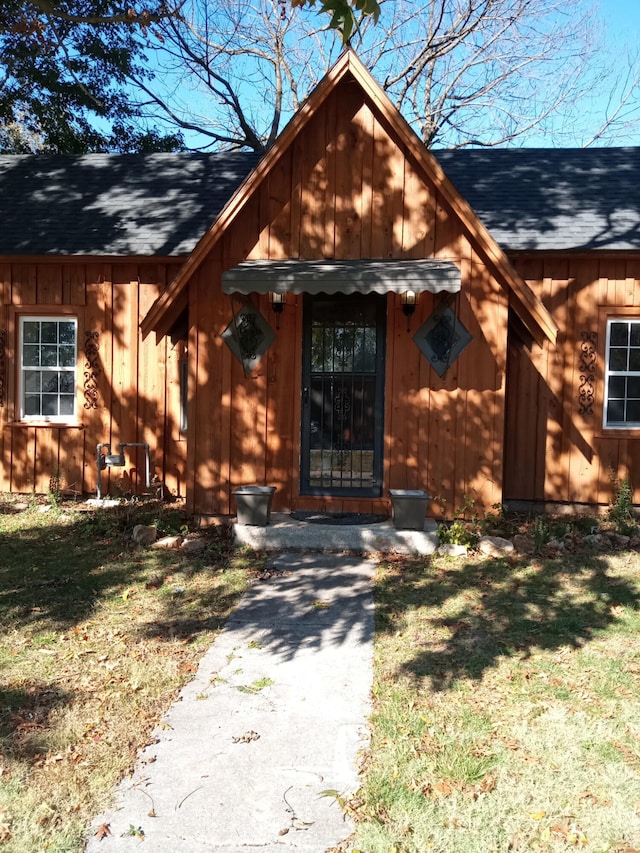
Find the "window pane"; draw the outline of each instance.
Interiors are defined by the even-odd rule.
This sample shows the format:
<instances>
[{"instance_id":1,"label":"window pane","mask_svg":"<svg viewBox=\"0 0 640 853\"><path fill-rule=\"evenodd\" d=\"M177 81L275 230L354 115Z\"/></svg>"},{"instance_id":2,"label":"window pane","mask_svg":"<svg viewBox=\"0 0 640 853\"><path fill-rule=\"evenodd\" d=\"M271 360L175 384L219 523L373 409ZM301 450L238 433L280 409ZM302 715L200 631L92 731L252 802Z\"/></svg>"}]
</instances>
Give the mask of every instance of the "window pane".
<instances>
[{"instance_id":1,"label":"window pane","mask_svg":"<svg viewBox=\"0 0 640 853\"><path fill-rule=\"evenodd\" d=\"M44 373L42 376L42 391L48 393L58 393L58 373Z\"/></svg>"},{"instance_id":2,"label":"window pane","mask_svg":"<svg viewBox=\"0 0 640 853\"><path fill-rule=\"evenodd\" d=\"M49 366L54 367L58 365L58 350L56 346L41 346L41 362L42 366Z\"/></svg>"},{"instance_id":3,"label":"window pane","mask_svg":"<svg viewBox=\"0 0 640 853\"><path fill-rule=\"evenodd\" d=\"M59 350L59 362L60 366L65 367L71 367L75 365L76 358L75 347L61 346Z\"/></svg>"},{"instance_id":4,"label":"window pane","mask_svg":"<svg viewBox=\"0 0 640 853\"><path fill-rule=\"evenodd\" d=\"M627 381L627 394L629 398L636 398L640 399L640 377L629 377Z\"/></svg>"},{"instance_id":5,"label":"window pane","mask_svg":"<svg viewBox=\"0 0 640 853\"><path fill-rule=\"evenodd\" d=\"M628 346L628 324L620 322L612 322L610 328L610 346Z\"/></svg>"},{"instance_id":6,"label":"window pane","mask_svg":"<svg viewBox=\"0 0 640 853\"><path fill-rule=\"evenodd\" d=\"M51 394L43 394L42 399L42 414L45 416L54 416L58 414L58 396Z\"/></svg>"},{"instance_id":7,"label":"window pane","mask_svg":"<svg viewBox=\"0 0 640 853\"><path fill-rule=\"evenodd\" d=\"M60 415L73 415L74 411L74 396L66 395L60 395Z\"/></svg>"},{"instance_id":8,"label":"window pane","mask_svg":"<svg viewBox=\"0 0 640 853\"><path fill-rule=\"evenodd\" d=\"M626 378L624 377L615 376L609 378L608 389L609 399L616 398L618 399L626 397Z\"/></svg>"},{"instance_id":9,"label":"window pane","mask_svg":"<svg viewBox=\"0 0 640 853\"><path fill-rule=\"evenodd\" d=\"M629 352L629 369L635 371L640 371L640 349L631 349Z\"/></svg>"},{"instance_id":10,"label":"window pane","mask_svg":"<svg viewBox=\"0 0 640 853\"><path fill-rule=\"evenodd\" d=\"M630 345L636 347L640 347L640 323L635 322L630 324Z\"/></svg>"},{"instance_id":11,"label":"window pane","mask_svg":"<svg viewBox=\"0 0 640 853\"><path fill-rule=\"evenodd\" d=\"M640 400L630 400L627 405L627 422L640 422Z\"/></svg>"},{"instance_id":12,"label":"window pane","mask_svg":"<svg viewBox=\"0 0 640 853\"><path fill-rule=\"evenodd\" d=\"M28 367L33 366L40 366L40 350L38 345L25 345L23 349L23 364Z\"/></svg>"},{"instance_id":13,"label":"window pane","mask_svg":"<svg viewBox=\"0 0 640 853\"><path fill-rule=\"evenodd\" d=\"M60 391L64 393L75 393L75 374L72 372L63 372L59 374L59 383Z\"/></svg>"},{"instance_id":14,"label":"window pane","mask_svg":"<svg viewBox=\"0 0 640 853\"><path fill-rule=\"evenodd\" d=\"M59 325L55 322L43 322L41 325L41 343L57 344L58 340L57 330Z\"/></svg>"},{"instance_id":15,"label":"window pane","mask_svg":"<svg viewBox=\"0 0 640 853\"><path fill-rule=\"evenodd\" d=\"M23 339L24 343L39 343L39 330L40 324L37 322L33 322L25 321L23 325Z\"/></svg>"},{"instance_id":16,"label":"window pane","mask_svg":"<svg viewBox=\"0 0 640 853\"><path fill-rule=\"evenodd\" d=\"M59 325L59 343L62 345L69 345L75 348L76 341L75 332L75 323L69 322L61 322Z\"/></svg>"},{"instance_id":17,"label":"window pane","mask_svg":"<svg viewBox=\"0 0 640 853\"><path fill-rule=\"evenodd\" d=\"M25 394L25 414L30 416L37 415L41 414L40 409L40 395Z\"/></svg>"},{"instance_id":18,"label":"window pane","mask_svg":"<svg viewBox=\"0 0 640 853\"><path fill-rule=\"evenodd\" d=\"M613 371L623 371L627 370L627 358L628 350L620 348L610 348L610 356L609 369Z\"/></svg>"},{"instance_id":19,"label":"window pane","mask_svg":"<svg viewBox=\"0 0 640 853\"><path fill-rule=\"evenodd\" d=\"M607 423L624 423L624 401L620 400L616 400L614 401L609 401L607 415Z\"/></svg>"},{"instance_id":20,"label":"window pane","mask_svg":"<svg viewBox=\"0 0 640 853\"><path fill-rule=\"evenodd\" d=\"M38 371L25 371L24 377L25 389L26 392L39 393L41 389L41 373Z\"/></svg>"}]
</instances>

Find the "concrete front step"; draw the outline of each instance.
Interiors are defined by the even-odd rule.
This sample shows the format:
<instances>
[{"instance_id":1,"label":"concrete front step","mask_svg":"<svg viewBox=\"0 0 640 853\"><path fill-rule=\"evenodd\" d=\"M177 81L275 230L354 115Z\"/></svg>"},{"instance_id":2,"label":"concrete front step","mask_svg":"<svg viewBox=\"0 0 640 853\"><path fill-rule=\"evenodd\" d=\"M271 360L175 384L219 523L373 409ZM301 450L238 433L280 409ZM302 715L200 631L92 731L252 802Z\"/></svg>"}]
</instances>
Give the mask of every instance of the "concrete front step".
<instances>
[{"instance_id":1,"label":"concrete front step","mask_svg":"<svg viewBox=\"0 0 640 853\"><path fill-rule=\"evenodd\" d=\"M391 521L364 525L340 525L318 524L296 521L287 514L272 513L270 524L262 527L235 523L233 532L235 544L268 551L287 550L304 550L330 552L352 551L362 553L387 552L426 555L432 554L438 546L437 525L434 519L426 519L423 531L407 530L396 530Z\"/></svg>"}]
</instances>

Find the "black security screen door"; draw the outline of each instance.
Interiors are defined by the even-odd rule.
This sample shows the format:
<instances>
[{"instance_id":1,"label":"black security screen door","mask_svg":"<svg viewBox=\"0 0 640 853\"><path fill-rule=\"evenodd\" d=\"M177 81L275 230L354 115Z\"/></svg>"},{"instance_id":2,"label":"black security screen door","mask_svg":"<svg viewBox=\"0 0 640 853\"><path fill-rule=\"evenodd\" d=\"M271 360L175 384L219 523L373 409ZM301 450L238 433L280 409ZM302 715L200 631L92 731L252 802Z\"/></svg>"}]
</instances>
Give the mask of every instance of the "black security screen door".
<instances>
[{"instance_id":1,"label":"black security screen door","mask_svg":"<svg viewBox=\"0 0 640 853\"><path fill-rule=\"evenodd\" d=\"M385 314L385 298L376 294L364 295L336 295L304 296L304 325L301 460L301 490L303 494L315 494L349 496L377 496L381 495L382 475Z\"/></svg>"}]
</instances>

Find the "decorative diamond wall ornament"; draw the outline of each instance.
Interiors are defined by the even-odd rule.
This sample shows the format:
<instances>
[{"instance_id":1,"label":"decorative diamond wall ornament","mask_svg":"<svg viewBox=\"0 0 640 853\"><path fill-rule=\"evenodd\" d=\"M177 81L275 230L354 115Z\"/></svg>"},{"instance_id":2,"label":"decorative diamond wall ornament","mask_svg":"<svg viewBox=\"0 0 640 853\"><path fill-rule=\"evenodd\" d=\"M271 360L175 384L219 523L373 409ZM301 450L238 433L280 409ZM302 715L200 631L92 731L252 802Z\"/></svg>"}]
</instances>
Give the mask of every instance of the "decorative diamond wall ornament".
<instances>
[{"instance_id":1,"label":"decorative diamond wall ornament","mask_svg":"<svg viewBox=\"0 0 640 853\"><path fill-rule=\"evenodd\" d=\"M235 357L242 363L245 375L250 373L255 367L274 341L276 336L273 330L257 308L250 304L246 304L235 314L233 320L223 332L221 336Z\"/></svg>"},{"instance_id":2,"label":"decorative diamond wall ornament","mask_svg":"<svg viewBox=\"0 0 640 853\"><path fill-rule=\"evenodd\" d=\"M413 339L425 357L439 376L443 377L449 367L459 356L471 341L472 336L450 308L435 311L414 335Z\"/></svg>"}]
</instances>

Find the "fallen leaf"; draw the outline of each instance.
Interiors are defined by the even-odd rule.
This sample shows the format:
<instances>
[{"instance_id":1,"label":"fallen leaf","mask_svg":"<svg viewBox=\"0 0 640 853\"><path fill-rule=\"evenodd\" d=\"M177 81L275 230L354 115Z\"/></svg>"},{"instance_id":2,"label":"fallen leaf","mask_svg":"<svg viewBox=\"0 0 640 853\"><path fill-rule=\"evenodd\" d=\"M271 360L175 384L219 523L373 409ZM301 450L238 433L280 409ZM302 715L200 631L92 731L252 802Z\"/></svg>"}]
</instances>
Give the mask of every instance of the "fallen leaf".
<instances>
[{"instance_id":1,"label":"fallen leaf","mask_svg":"<svg viewBox=\"0 0 640 853\"><path fill-rule=\"evenodd\" d=\"M532 819L538 821L544 819L546 816L546 811L539 811L535 812L531 812L528 816Z\"/></svg>"},{"instance_id":2,"label":"fallen leaf","mask_svg":"<svg viewBox=\"0 0 640 853\"><path fill-rule=\"evenodd\" d=\"M108 823L102 823L99 827L94 836L99 839L97 840L102 840L106 837L111 835L110 826Z\"/></svg>"}]
</instances>

